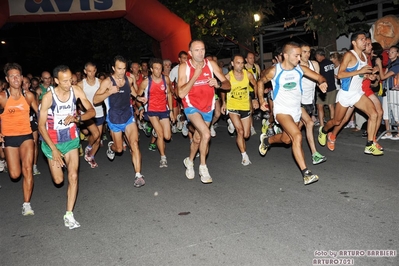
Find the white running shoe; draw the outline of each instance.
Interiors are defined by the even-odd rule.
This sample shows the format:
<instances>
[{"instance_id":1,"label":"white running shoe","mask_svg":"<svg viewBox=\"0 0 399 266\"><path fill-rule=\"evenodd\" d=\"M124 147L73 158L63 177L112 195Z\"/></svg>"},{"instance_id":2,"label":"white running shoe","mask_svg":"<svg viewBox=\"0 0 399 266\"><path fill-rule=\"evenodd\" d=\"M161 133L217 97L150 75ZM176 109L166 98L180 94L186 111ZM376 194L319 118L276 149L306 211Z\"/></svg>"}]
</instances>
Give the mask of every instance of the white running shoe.
<instances>
[{"instance_id":1,"label":"white running shoe","mask_svg":"<svg viewBox=\"0 0 399 266\"><path fill-rule=\"evenodd\" d=\"M161 159L160 162L160 166L158 167L163 168L164 168L168 167L166 157L165 159Z\"/></svg>"},{"instance_id":2,"label":"white running shoe","mask_svg":"<svg viewBox=\"0 0 399 266\"><path fill-rule=\"evenodd\" d=\"M216 132L213 125L211 125L210 130L211 137L215 137L216 136Z\"/></svg>"},{"instance_id":3,"label":"white running shoe","mask_svg":"<svg viewBox=\"0 0 399 266\"><path fill-rule=\"evenodd\" d=\"M73 213L69 213L71 214L65 214L64 217L64 225L70 229L72 229L79 228L80 226L79 222L76 221L73 215Z\"/></svg>"},{"instance_id":4,"label":"white running shoe","mask_svg":"<svg viewBox=\"0 0 399 266\"><path fill-rule=\"evenodd\" d=\"M158 137L156 132L154 128L153 127L152 132L153 137L157 138Z\"/></svg>"},{"instance_id":5,"label":"white running shoe","mask_svg":"<svg viewBox=\"0 0 399 266\"><path fill-rule=\"evenodd\" d=\"M187 136L189 131L187 125L187 121L184 121L183 127L182 128L182 132L183 136Z\"/></svg>"},{"instance_id":6,"label":"white running shoe","mask_svg":"<svg viewBox=\"0 0 399 266\"><path fill-rule=\"evenodd\" d=\"M249 157L246 153L242 158L242 165L247 166L247 165L251 164L251 160L250 162Z\"/></svg>"},{"instance_id":7,"label":"white running shoe","mask_svg":"<svg viewBox=\"0 0 399 266\"><path fill-rule=\"evenodd\" d=\"M172 125L172 129L171 130L174 135L177 131L177 129L176 125Z\"/></svg>"},{"instance_id":8,"label":"white running shoe","mask_svg":"<svg viewBox=\"0 0 399 266\"><path fill-rule=\"evenodd\" d=\"M199 169L199 173L201 180L202 183L207 184L212 183L213 181L209 173L208 169L206 165L200 165Z\"/></svg>"},{"instance_id":9,"label":"white running shoe","mask_svg":"<svg viewBox=\"0 0 399 266\"><path fill-rule=\"evenodd\" d=\"M5 168L5 160L3 159L4 160L0 160L0 172L3 172Z\"/></svg>"},{"instance_id":10,"label":"white running shoe","mask_svg":"<svg viewBox=\"0 0 399 266\"><path fill-rule=\"evenodd\" d=\"M26 203L23 203L22 210L22 215L25 216L34 215L34 212L29 202L28 203L24 202Z\"/></svg>"},{"instance_id":11,"label":"white running shoe","mask_svg":"<svg viewBox=\"0 0 399 266\"><path fill-rule=\"evenodd\" d=\"M183 162L185 167L186 167L186 177L189 179L194 179L195 175L194 167L194 163L191 161L190 160L188 156L187 158L185 158Z\"/></svg>"},{"instance_id":12,"label":"white running shoe","mask_svg":"<svg viewBox=\"0 0 399 266\"><path fill-rule=\"evenodd\" d=\"M234 133L235 129L235 128L231 120L229 119L231 118L227 119L228 127L228 129L227 127L229 133L232 134Z\"/></svg>"},{"instance_id":13,"label":"white running shoe","mask_svg":"<svg viewBox=\"0 0 399 266\"><path fill-rule=\"evenodd\" d=\"M111 145L112 146L114 142L112 141L111 140L108 144L108 148L106 152L107 157L111 160L113 160L115 157L115 152L111 149Z\"/></svg>"},{"instance_id":14,"label":"white running shoe","mask_svg":"<svg viewBox=\"0 0 399 266\"><path fill-rule=\"evenodd\" d=\"M180 119L182 115L180 114L178 114L177 117L176 121L177 120L176 124L177 128L177 130L181 131L183 126L182 120L181 122Z\"/></svg>"}]
</instances>

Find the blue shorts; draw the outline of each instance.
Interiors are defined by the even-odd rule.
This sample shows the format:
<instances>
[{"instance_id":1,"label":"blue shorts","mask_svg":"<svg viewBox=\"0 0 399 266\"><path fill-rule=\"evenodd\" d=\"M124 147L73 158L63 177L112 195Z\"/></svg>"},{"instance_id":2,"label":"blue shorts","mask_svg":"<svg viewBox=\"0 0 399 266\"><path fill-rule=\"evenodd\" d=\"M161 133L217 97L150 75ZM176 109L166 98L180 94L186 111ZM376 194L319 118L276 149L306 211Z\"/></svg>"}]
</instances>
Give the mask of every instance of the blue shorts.
<instances>
[{"instance_id":1,"label":"blue shorts","mask_svg":"<svg viewBox=\"0 0 399 266\"><path fill-rule=\"evenodd\" d=\"M144 120L149 121L149 117L155 117L155 116L159 118L160 120L162 119L169 118L170 116L170 111L166 111L162 112L145 112L144 115Z\"/></svg>"},{"instance_id":2,"label":"blue shorts","mask_svg":"<svg viewBox=\"0 0 399 266\"><path fill-rule=\"evenodd\" d=\"M96 125L96 126L100 126L104 124L105 120L105 116L101 116L103 117L93 118L93 119Z\"/></svg>"},{"instance_id":3,"label":"blue shorts","mask_svg":"<svg viewBox=\"0 0 399 266\"><path fill-rule=\"evenodd\" d=\"M122 124L114 124L109 121L108 116L106 120L108 125L108 128L115 133L122 132L120 131L125 132L126 127L131 124L136 122L135 121L134 116L131 116L126 123Z\"/></svg>"},{"instance_id":4,"label":"blue shorts","mask_svg":"<svg viewBox=\"0 0 399 266\"><path fill-rule=\"evenodd\" d=\"M192 107L188 107L184 109L184 112L186 116L188 121L189 121L189 119L188 115L196 113L200 113L205 122L211 122L213 117L213 110L207 113L199 111L197 108Z\"/></svg>"}]
</instances>

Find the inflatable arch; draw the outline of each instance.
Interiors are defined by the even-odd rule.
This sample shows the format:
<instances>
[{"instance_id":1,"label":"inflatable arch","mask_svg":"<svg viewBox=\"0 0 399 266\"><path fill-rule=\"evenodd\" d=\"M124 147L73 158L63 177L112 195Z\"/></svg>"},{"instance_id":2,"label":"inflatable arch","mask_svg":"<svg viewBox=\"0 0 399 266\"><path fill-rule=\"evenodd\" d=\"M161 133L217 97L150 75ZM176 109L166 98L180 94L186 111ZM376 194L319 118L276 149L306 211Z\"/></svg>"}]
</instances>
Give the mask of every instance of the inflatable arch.
<instances>
[{"instance_id":1,"label":"inflatable arch","mask_svg":"<svg viewBox=\"0 0 399 266\"><path fill-rule=\"evenodd\" d=\"M70 0L0 0L0 27L9 22L39 22L85 20L90 20L123 17L160 43L162 58L175 59L180 51L188 49L188 45L191 39L190 27L179 17L170 11L163 5L156 0Z\"/></svg>"}]
</instances>

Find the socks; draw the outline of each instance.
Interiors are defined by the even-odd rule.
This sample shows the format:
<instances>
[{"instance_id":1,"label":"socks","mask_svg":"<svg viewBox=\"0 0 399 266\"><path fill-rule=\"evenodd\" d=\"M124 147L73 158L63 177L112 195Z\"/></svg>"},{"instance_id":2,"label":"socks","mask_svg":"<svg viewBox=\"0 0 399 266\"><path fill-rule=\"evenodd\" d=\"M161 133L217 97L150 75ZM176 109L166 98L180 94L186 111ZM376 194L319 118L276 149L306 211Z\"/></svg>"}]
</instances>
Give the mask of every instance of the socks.
<instances>
[{"instance_id":1,"label":"socks","mask_svg":"<svg viewBox=\"0 0 399 266\"><path fill-rule=\"evenodd\" d=\"M301 170L303 176L303 178L308 170L306 167L305 169Z\"/></svg>"}]
</instances>

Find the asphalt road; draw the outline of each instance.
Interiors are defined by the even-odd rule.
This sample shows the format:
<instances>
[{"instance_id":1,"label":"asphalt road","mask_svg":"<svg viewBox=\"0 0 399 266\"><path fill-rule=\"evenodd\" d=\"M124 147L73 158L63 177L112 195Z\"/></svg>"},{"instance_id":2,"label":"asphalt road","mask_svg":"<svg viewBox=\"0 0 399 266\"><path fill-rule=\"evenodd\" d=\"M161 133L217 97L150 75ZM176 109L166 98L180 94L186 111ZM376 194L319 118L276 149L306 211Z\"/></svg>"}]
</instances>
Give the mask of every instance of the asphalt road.
<instances>
[{"instance_id":1,"label":"asphalt road","mask_svg":"<svg viewBox=\"0 0 399 266\"><path fill-rule=\"evenodd\" d=\"M41 157L39 164L41 175L35 176L35 185L31 203L36 215L27 217L21 216L22 194L22 182L12 182L7 173L0 174L0 265L229 265L349 265L376 266L399 265L397 254L399 238L398 214L399 166L399 141L381 140L380 144L385 147L385 156L376 157L363 154L365 142L360 133L345 129L338 137L335 151L331 152L317 144L319 152L328 157L327 162L315 166L311 164L310 152L304 140L304 148L309 169L320 176L319 182L307 186L303 185L301 174L292 157L291 148L272 146L265 157L258 155L259 134L252 137L247 141L247 150L252 164L245 167L241 165L241 156L235 144L235 139L227 133L225 122L221 121L217 130L217 137L212 139L207 165L214 182L205 186L199 181L198 172L199 159L195 161L196 176L194 180L187 180L182 160L188 155L189 143L181 134L174 134L173 139L167 146L168 168L159 168L159 153L147 150L149 139L141 133L141 147L146 185L140 188L133 188L134 173L130 155L126 152L111 162L106 158L104 146L96 156L99 167L93 170L81 157L79 193L74 213L81 225L78 229L70 230L63 225L63 216L65 212L67 183L58 188L52 182L45 160ZM256 127L260 133L260 122L256 120Z\"/></svg>"}]
</instances>

